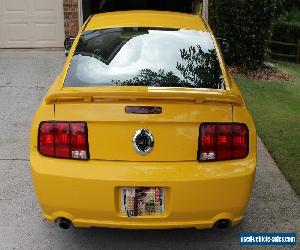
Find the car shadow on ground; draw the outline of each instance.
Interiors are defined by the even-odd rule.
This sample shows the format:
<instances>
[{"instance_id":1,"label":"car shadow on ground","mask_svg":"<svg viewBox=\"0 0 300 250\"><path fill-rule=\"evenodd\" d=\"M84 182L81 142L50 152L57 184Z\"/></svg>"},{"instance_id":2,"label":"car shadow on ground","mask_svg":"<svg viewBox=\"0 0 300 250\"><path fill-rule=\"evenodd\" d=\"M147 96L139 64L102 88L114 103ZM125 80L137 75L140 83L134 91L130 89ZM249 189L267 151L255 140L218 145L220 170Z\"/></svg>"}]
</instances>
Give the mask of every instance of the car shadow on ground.
<instances>
[{"instance_id":1,"label":"car shadow on ground","mask_svg":"<svg viewBox=\"0 0 300 250\"><path fill-rule=\"evenodd\" d=\"M113 249L195 249L199 248L212 249L218 249L235 247L239 247L239 236L241 225L230 227L224 230L216 229L217 228L203 230L191 229L147 230L127 230L119 229L97 228L71 228L62 232L63 229L57 228L57 230L64 234L68 241L72 242L72 247L90 249L106 249L104 248Z\"/></svg>"}]
</instances>

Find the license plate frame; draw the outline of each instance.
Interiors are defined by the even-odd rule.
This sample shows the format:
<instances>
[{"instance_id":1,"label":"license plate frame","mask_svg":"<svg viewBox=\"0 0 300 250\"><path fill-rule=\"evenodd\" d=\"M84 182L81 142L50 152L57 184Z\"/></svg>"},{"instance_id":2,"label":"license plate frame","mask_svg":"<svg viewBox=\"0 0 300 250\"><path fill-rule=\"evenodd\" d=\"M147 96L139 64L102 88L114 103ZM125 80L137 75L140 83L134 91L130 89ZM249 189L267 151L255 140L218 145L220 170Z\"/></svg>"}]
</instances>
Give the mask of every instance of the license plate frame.
<instances>
[{"instance_id":1,"label":"license plate frame","mask_svg":"<svg viewBox=\"0 0 300 250\"><path fill-rule=\"evenodd\" d=\"M127 217L150 216L161 216L165 211L165 189L160 187L120 187L121 199L121 210L123 214L127 215Z\"/></svg>"}]
</instances>

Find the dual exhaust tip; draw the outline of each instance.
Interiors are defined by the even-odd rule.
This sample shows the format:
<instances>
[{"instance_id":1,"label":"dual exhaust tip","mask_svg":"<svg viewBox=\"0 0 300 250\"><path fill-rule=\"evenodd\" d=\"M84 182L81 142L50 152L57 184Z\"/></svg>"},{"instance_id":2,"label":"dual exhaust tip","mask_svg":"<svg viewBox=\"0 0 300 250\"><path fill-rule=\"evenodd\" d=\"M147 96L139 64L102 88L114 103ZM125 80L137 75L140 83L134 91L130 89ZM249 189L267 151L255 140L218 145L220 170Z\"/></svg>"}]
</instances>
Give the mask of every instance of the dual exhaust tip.
<instances>
[{"instance_id":1,"label":"dual exhaust tip","mask_svg":"<svg viewBox=\"0 0 300 250\"><path fill-rule=\"evenodd\" d=\"M61 217L57 219L55 223L61 228L67 230L65 229L69 229L72 224L72 222L68 219Z\"/></svg>"},{"instance_id":2,"label":"dual exhaust tip","mask_svg":"<svg viewBox=\"0 0 300 250\"><path fill-rule=\"evenodd\" d=\"M220 230L224 230L230 226L231 225L231 221L227 219L221 219L217 221L214 225L214 227L220 229Z\"/></svg>"},{"instance_id":3,"label":"dual exhaust tip","mask_svg":"<svg viewBox=\"0 0 300 250\"><path fill-rule=\"evenodd\" d=\"M65 229L69 229L72 224L72 222L68 219L61 217L56 220L56 224L61 228L67 230ZM231 224L230 220L226 219L220 219L214 224L214 228L215 227L221 230L224 230L231 225Z\"/></svg>"}]
</instances>

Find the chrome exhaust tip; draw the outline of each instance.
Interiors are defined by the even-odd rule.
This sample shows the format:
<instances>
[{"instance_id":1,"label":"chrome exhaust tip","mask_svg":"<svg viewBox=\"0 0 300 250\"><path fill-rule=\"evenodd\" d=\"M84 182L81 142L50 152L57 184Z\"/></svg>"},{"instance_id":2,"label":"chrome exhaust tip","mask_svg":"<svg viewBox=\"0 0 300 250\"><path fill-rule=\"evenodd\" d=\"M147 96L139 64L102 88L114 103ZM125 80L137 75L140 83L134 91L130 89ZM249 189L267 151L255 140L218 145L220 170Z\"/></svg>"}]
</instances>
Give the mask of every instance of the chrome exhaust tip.
<instances>
[{"instance_id":1,"label":"chrome exhaust tip","mask_svg":"<svg viewBox=\"0 0 300 250\"><path fill-rule=\"evenodd\" d=\"M65 229L65 230L70 228L71 224L72 224L70 220L69 220L65 218L61 217L57 219L56 222L56 223L60 228Z\"/></svg>"},{"instance_id":2,"label":"chrome exhaust tip","mask_svg":"<svg viewBox=\"0 0 300 250\"><path fill-rule=\"evenodd\" d=\"M226 219L222 219L218 220L215 224L215 227L221 230L224 230L231 225L231 224L230 220Z\"/></svg>"}]
</instances>

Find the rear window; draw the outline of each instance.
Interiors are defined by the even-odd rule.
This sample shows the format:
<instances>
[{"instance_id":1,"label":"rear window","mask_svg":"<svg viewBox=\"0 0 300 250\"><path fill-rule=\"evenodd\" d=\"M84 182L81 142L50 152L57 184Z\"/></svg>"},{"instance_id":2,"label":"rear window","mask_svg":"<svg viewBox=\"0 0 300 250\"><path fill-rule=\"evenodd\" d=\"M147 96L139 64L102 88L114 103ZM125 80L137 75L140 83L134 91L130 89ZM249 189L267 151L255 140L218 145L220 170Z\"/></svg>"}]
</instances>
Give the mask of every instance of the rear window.
<instances>
[{"instance_id":1,"label":"rear window","mask_svg":"<svg viewBox=\"0 0 300 250\"><path fill-rule=\"evenodd\" d=\"M192 30L174 29L140 28L118 28L89 31L83 32L81 36L70 65L65 81L65 86L138 86L165 87L208 88L219 89L224 89L224 81L215 49L210 33Z\"/></svg>"}]
</instances>

